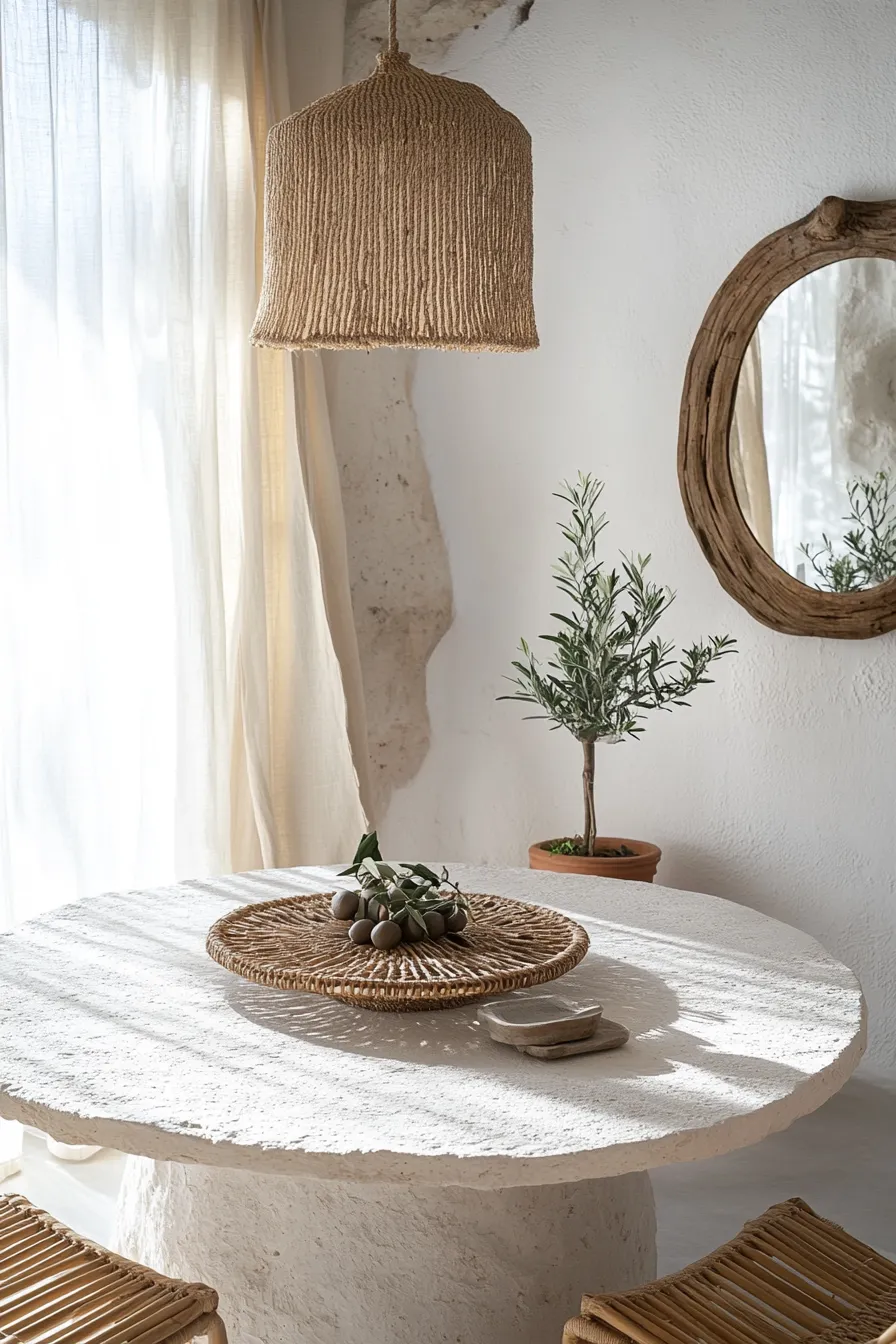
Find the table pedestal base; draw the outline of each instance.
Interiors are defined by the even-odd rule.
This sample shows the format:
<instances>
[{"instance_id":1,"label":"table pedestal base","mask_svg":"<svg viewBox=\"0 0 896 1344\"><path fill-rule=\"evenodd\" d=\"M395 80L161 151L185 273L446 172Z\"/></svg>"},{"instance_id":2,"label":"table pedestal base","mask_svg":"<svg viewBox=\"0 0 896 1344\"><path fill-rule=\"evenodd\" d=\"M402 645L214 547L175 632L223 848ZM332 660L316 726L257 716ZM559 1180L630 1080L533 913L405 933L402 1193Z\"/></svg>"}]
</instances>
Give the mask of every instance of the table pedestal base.
<instances>
[{"instance_id":1,"label":"table pedestal base","mask_svg":"<svg viewBox=\"0 0 896 1344\"><path fill-rule=\"evenodd\" d=\"M563 1322L577 1313L582 1292L628 1288L655 1276L655 1218L650 1178L644 1173L576 1183L500 1189L359 1184L307 1180L130 1158L119 1205L117 1250L173 1276L204 1281L218 1289L231 1344L536 1344L559 1344Z\"/></svg>"}]
</instances>

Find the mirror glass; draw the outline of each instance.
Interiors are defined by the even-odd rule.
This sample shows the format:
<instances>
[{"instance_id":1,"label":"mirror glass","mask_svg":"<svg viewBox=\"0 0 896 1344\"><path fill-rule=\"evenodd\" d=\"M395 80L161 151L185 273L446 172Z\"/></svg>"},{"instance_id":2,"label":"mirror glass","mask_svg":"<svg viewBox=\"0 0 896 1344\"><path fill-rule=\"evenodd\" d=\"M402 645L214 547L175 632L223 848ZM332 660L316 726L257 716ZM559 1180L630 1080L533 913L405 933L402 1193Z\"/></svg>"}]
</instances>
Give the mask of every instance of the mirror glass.
<instances>
[{"instance_id":1,"label":"mirror glass","mask_svg":"<svg viewBox=\"0 0 896 1344\"><path fill-rule=\"evenodd\" d=\"M755 330L740 371L729 437L729 462L739 507L758 541L779 566L806 584L826 591L845 592L874 586L896 575L896 261L871 257L837 261L801 278L772 301Z\"/></svg>"}]
</instances>

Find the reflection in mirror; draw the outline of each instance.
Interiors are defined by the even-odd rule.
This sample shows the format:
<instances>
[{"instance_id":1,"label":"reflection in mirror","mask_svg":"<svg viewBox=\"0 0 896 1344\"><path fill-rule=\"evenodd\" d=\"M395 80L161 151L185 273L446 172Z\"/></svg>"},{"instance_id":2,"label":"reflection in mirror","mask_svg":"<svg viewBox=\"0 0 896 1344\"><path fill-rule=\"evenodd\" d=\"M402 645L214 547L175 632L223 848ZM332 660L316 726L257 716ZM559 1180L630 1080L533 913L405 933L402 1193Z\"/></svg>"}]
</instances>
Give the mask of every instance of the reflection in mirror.
<instances>
[{"instance_id":1,"label":"reflection in mirror","mask_svg":"<svg viewBox=\"0 0 896 1344\"><path fill-rule=\"evenodd\" d=\"M808 585L836 593L870 587L896 576L896 262L877 256L840 260L800 278L771 303L757 326L741 366L729 436L729 462L738 504L756 539L779 566Z\"/></svg>"}]
</instances>

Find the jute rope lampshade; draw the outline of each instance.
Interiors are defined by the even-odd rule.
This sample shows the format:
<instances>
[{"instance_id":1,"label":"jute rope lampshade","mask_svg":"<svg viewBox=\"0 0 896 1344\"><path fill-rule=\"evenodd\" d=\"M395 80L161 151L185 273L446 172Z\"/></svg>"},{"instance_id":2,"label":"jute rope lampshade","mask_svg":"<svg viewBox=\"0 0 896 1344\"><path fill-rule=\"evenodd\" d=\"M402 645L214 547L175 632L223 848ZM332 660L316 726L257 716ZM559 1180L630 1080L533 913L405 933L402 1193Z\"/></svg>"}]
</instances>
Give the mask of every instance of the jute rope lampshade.
<instances>
[{"instance_id":1,"label":"jute rope lampshade","mask_svg":"<svg viewBox=\"0 0 896 1344\"><path fill-rule=\"evenodd\" d=\"M478 87L421 71L397 47L396 0L390 0L390 38L372 76L322 99L271 128L267 143L263 285L251 338L254 344L296 349L396 346L524 352L538 346L532 298L532 158L530 137L523 124Z\"/></svg>"}]
</instances>

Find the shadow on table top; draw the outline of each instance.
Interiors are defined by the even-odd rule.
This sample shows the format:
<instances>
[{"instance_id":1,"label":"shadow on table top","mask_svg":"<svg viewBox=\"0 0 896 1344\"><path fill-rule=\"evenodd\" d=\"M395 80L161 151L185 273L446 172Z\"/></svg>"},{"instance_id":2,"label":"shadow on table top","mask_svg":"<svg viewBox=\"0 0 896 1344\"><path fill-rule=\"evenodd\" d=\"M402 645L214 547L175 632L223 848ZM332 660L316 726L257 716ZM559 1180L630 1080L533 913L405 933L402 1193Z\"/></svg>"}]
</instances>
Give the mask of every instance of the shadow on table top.
<instances>
[{"instance_id":1,"label":"shadow on table top","mask_svg":"<svg viewBox=\"0 0 896 1344\"><path fill-rule=\"evenodd\" d=\"M222 991L227 1002L237 1014L265 1029L324 1047L370 1056L438 1065L454 1063L468 1067L492 1067L496 1057L524 1059L506 1046L493 1042L477 1020L477 1003L454 1009L409 1013L386 1013L369 1011L317 995L268 988L222 973ZM621 1050L563 1061L563 1067L593 1067L599 1059L602 1072L616 1075L666 1072L672 1065L639 1048L638 1035L669 1030L669 1024L678 1020L679 1008L677 996L660 978L644 970L594 954L560 981L510 995L495 996L504 999L554 993L579 1004L603 1003L606 1015L624 1023L632 1031L633 1041ZM527 1065L556 1069L558 1062L542 1063L526 1058Z\"/></svg>"}]
</instances>

